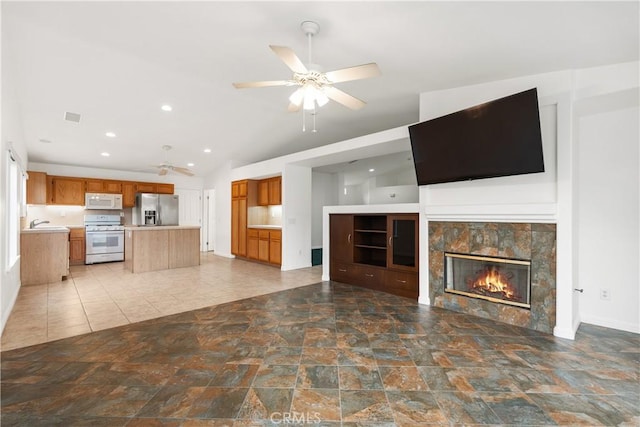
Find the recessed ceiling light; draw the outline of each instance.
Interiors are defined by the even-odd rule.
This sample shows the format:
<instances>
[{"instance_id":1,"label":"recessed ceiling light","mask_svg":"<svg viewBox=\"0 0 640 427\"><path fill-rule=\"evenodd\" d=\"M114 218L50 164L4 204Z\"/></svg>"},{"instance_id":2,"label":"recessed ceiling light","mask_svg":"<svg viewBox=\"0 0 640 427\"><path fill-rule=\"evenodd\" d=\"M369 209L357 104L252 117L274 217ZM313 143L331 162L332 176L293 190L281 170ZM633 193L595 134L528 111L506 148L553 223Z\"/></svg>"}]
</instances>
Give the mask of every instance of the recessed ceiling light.
<instances>
[{"instance_id":1,"label":"recessed ceiling light","mask_svg":"<svg viewBox=\"0 0 640 427\"><path fill-rule=\"evenodd\" d=\"M189 162L191 163L187 163L187 166L190 167L192 167L196 164Z\"/></svg>"},{"instance_id":2,"label":"recessed ceiling light","mask_svg":"<svg viewBox=\"0 0 640 427\"><path fill-rule=\"evenodd\" d=\"M212 150L209 148L207 148L203 150L205 151L203 152L207 153L211 153Z\"/></svg>"},{"instance_id":3,"label":"recessed ceiling light","mask_svg":"<svg viewBox=\"0 0 640 427\"><path fill-rule=\"evenodd\" d=\"M369 171L369 172L373 172L376 170L374 168L370 168Z\"/></svg>"},{"instance_id":4,"label":"recessed ceiling light","mask_svg":"<svg viewBox=\"0 0 640 427\"><path fill-rule=\"evenodd\" d=\"M161 109L166 112L168 112L172 111L172 106L167 104L165 104L161 106Z\"/></svg>"},{"instance_id":5,"label":"recessed ceiling light","mask_svg":"<svg viewBox=\"0 0 640 427\"><path fill-rule=\"evenodd\" d=\"M103 152L102 151L101 156L108 157L110 156L110 153L106 152Z\"/></svg>"},{"instance_id":6,"label":"recessed ceiling light","mask_svg":"<svg viewBox=\"0 0 640 427\"><path fill-rule=\"evenodd\" d=\"M116 136L117 135L113 132L106 132L105 135L106 136L110 138L115 138Z\"/></svg>"}]
</instances>

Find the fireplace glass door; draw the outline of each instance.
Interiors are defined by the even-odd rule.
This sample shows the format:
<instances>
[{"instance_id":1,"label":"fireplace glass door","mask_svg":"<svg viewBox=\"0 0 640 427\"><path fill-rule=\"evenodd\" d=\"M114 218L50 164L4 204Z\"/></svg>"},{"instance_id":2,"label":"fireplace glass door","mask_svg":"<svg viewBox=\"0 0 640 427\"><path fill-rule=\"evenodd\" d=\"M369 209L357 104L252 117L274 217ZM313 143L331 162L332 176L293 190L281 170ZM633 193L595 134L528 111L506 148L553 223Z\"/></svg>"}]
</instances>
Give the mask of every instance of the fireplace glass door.
<instances>
[{"instance_id":1,"label":"fireplace glass door","mask_svg":"<svg viewBox=\"0 0 640 427\"><path fill-rule=\"evenodd\" d=\"M520 260L465 254L445 253L445 292L457 294L530 309L530 286L531 282L530 271L531 262L527 260Z\"/></svg>"}]
</instances>

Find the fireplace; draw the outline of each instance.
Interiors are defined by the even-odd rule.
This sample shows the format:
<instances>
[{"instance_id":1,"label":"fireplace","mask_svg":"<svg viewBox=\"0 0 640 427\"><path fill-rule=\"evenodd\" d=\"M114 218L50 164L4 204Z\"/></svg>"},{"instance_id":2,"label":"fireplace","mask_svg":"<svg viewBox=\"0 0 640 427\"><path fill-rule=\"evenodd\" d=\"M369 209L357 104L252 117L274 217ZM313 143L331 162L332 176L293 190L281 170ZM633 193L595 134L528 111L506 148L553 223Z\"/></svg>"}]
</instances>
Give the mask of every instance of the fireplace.
<instances>
[{"instance_id":1,"label":"fireplace","mask_svg":"<svg viewBox=\"0 0 640 427\"><path fill-rule=\"evenodd\" d=\"M480 222L428 221L429 299L433 306L527 328L546 333L552 333L555 325L556 289L556 224L535 223ZM490 300L463 293L468 291L466 287L455 292L446 291L445 274L449 279L453 273L445 264L445 254L463 254L502 261L506 259L517 260L530 260L529 271L525 289L516 290L521 297L526 296L528 301L521 303L530 304L528 308L513 304L496 303ZM484 270L483 265L492 263L484 260L480 267L472 271ZM504 264L499 262L500 269L505 269Z\"/></svg>"},{"instance_id":2,"label":"fireplace","mask_svg":"<svg viewBox=\"0 0 640 427\"><path fill-rule=\"evenodd\" d=\"M468 254L449 253L445 251L444 291L473 298L483 299L488 301L530 309L531 262L527 260L512 259Z\"/></svg>"}]
</instances>

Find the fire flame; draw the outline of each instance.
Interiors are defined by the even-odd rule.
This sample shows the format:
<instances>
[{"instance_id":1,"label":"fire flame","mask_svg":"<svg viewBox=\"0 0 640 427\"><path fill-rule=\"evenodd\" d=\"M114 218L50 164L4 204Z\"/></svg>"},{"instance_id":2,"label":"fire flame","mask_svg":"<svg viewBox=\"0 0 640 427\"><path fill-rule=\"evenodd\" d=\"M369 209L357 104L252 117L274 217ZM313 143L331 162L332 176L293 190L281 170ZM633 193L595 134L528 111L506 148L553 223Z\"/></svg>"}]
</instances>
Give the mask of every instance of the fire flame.
<instances>
[{"instance_id":1,"label":"fire flame","mask_svg":"<svg viewBox=\"0 0 640 427\"><path fill-rule=\"evenodd\" d=\"M509 281L510 277L506 277L497 266L486 266L485 268L477 273L475 278L471 280L470 289L480 294L499 294L502 298L511 300L518 299L515 288L511 284Z\"/></svg>"}]
</instances>

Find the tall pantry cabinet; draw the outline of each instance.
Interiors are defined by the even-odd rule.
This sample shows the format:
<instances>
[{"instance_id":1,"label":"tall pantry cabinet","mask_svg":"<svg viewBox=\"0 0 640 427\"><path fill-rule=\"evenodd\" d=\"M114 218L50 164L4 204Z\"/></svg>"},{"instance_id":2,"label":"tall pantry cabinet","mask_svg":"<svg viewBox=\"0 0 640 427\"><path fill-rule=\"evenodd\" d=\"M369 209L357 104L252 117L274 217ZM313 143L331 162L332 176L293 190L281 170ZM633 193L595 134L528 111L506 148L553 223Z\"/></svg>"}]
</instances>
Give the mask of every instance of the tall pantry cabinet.
<instances>
[{"instance_id":1,"label":"tall pantry cabinet","mask_svg":"<svg viewBox=\"0 0 640 427\"><path fill-rule=\"evenodd\" d=\"M232 254L243 257L247 257L248 253L247 242L248 244L248 237L247 233L248 227L248 207L257 206L257 182L253 180L232 181L231 191L232 195L231 202L231 250Z\"/></svg>"}]
</instances>

